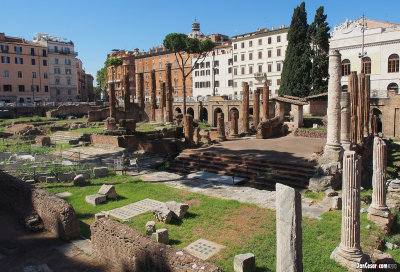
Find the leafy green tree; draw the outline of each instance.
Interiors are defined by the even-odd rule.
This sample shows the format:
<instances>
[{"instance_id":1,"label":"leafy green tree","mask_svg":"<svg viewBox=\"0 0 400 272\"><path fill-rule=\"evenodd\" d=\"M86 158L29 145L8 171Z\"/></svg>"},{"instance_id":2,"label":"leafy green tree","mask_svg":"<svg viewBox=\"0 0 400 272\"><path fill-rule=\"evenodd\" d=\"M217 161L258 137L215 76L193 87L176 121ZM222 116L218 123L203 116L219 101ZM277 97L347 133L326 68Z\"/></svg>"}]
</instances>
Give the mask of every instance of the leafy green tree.
<instances>
[{"instance_id":1,"label":"leafy green tree","mask_svg":"<svg viewBox=\"0 0 400 272\"><path fill-rule=\"evenodd\" d=\"M288 46L286 52L281 78L281 81L279 93L281 95L289 95L301 97L309 96L311 84L310 72L312 67L311 60L311 50L308 32L307 14L305 8L305 2L302 2L294 11L289 31L288 32Z\"/></svg>"},{"instance_id":2,"label":"leafy green tree","mask_svg":"<svg viewBox=\"0 0 400 272\"><path fill-rule=\"evenodd\" d=\"M330 34L328 33L330 29L326 20L327 16L324 12L324 7L320 6L316 11L314 21L309 27L308 31L311 43L312 51L312 66L311 73L312 89L311 94L317 94L322 93L327 91L328 86L328 82L329 46L329 42Z\"/></svg>"},{"instance_id":3,"label":"leafy green tree","mask_svg":"<svg viewBox=\"0 0 400 272\"><path fill-rule=\"evenodd\" d=\"M105 65L104 67L97 71L96 76L96 82L99 87L104 90L105 90L107 82L107 68Z\"/></svg>"},{"instance_id":4,"label":"leafy green tree","mask_svg":"<svg viewBox=\"0 0 400 272\"><path fill-rule=\"evenodd\" d=\"M215 46L215 43L208 39L202 41L193 38L189 38L186 34L178 33L169 33L165 38L163 42L163 46L175 54L175 58L178 64L180 70L182 74L183 98L183 113L186 114L186 79L191 73L197 65L205 59L207 52L212 50ZM193 57L195 60L194 64L189 67L185 67L188 61L190 61Z\"/></svg>"}]
</instances>

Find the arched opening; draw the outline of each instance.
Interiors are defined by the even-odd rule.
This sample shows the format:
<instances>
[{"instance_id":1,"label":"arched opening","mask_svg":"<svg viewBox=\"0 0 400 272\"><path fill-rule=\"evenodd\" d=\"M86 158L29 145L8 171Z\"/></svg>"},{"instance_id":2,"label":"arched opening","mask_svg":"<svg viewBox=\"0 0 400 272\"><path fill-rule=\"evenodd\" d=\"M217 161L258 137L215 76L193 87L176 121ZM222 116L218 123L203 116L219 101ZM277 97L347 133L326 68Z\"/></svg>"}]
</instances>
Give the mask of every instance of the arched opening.
<instances>
[{"instance_id":1,"label":"arched opening","mask_svg":"<svg viewBox=\"0 0 400 272\"><path fill-rule=\"evenodd\" d=\"M253 122L253 109L251 106L249 109L249 122Z\"/></svg>"},{"instance_id":2,"label":"arched opening","mask_svg":"<svg viewBox=\"0 0 400 272\"><path fill-rule=\"evenodd\" d=\"M220 108L216 108L214 111L214 118L213 122L214 120L213 126L216 127L217 125L217 117L218 113L222 113L222 109Z\"/></svg>"},{"instance_id":3,"label":"arched opening","mask_svg":"<svg viewBox=\"0 0 400 272\"><path fill-rule=\"evenodd\" d=\"M342 92L348 92L348 85L343 85L342 88Z\"/></svg>"},{"instance_id":4,"label":"arched opening","mask_svg":"<svg viewBox=\"0 0 400 272\"><path fill-rule=\"evenodd\" d=\"M24 103L24 98L21 97L19 100L19 103Z\"/></svg>"},{"instance_id":5,"label":"arched opening","mask_svg":"<svg viewBox=\"0 0 400 272\"><path fill-rule=\"evenodd\" d=\"M239 117L239 112L237 108L235 107L231 108L230 110L228 119L230 122L231 118L231 113L233 112L237 112L237 113Z\"/></svg>"},{"instance_id":6,"label":"arched opening","mask_svg":"<svg viewBox=\"0 0 400 272\"><path fill-rule=\"evenodd\" d=\"M399 90L398 85L399 84L397 84L393 82L389 84L387 88L388 91L398 93Z\"/></svg>"},{"instance_id":7,"label":"arched opening","mask_svg":"<svg viewBox=\"0 0 400 272\"><path fill-rule=\"evenodd\" d=\"M362 58L362 72L366 74L371 74L371 58L367 57L363 57L365 58Z\"/></svg>"},{"instance_id":8,"label":"arched opening","mask_svg":"<svg viewBox=\"0 0 400 272\"><path fill-rule=\"evenodd\" d=\"M174 111L175 111L175 114L181 114L182 112L182 110L178 107L176 107Z\"/></svg>"},{"instance_id":9,"label":"arched opening","mask_svg":"<svg viewBox=\"0 0 400 272\"><path fill-rule=\"evenodd\" d=\"M193 108L189 107L188 107L186 112L194 118L194 112Z\"/></svg>"},{"instance_id":10,"label":"arched opening","mask_svg":"<svg viewBox=\"0 0 400 272\"><path fill-rule=\"evenodd\" d=\"M342 76L346 76L350 74L351 68L351 64L349 59L346 59L342 61Z\"/></svg>"},{"instance_id":11,"label":"arched opening","mask_svg":"<svg viewBox=\"0 0 400 272\"><path fill-rule=\"evenodd\" d=\"M208 112L206 108L202 107L200 110L200 121L203 122L207 122L208 124Z\"/></svg>"},{"instance_id":12,"label":"arched opening","mask_svg":"<svg viewBox=\"0 0 400 272\"><path fill-rule=\"evenodd\" d=\"M400 72L399 71L399 55L397 54L393 54L389 56L388 61L388 73Z\"/></svg>"},{"instance_id":13,"label":"arched opening","mask_svg":"<svg viewBox=\"0 0 400 272\"><path fill-rule=\"evenodd\" d=\"M374 108L375 109L372 109L372 116L371 123L372 129L375 133L375 134L383 132L382 131L382 123L381 119L382 113L378 108Z\"/></svg>"}]
</instances>

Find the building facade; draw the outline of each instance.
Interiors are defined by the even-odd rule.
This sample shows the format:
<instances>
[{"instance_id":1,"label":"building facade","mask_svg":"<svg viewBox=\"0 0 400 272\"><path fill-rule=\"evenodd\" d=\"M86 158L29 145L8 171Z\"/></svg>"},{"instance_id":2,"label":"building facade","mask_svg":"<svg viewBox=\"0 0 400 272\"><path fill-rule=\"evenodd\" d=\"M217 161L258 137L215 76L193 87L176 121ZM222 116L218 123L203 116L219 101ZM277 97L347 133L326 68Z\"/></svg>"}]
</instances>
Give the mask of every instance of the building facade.
<instances>
[{"instance_id":1,"label":"building facade","mask_svg":"<svg viewBox=\"0 0 400 272\"><path fill-rule=\"evenodd\" d=\"M197 100L204 100L208 96L219 96L226 95L231 99L235 99L233 88L233 64L232 47L230 42L224 42L226 43L215 47L213 51L196 65L192 73L193 91L193 97ZM192 65L194 66L197 60L192 59Z\"/></svg>"},{"instance_id":2,"label":"building facade","mask_svg":"<svg viewBox=\"0 0 400 272\"><path fill-rule=\"evenodd\" d=\"M354 21L347 20L339 26L335 26L331 34L330 45L330 49L336 49L340 51L342 62L342 86L345 91L348 87L348 76L352 70L359 73L363 70L365 74L370 74L371 82L371 97L388 97L388 92L393 91L399 93L400 78L399 67L400 45L400 24L389 23L360 18Z\"/></svg>"},{"instance_id":3,"label":"building facade","mask_svg":"<svg viewBox=\"0 0 400 272\"><path fill-rule=\"evenodd\" d=\"M247 33L235 36L231 38L233 49L233 78L234 96L240 96L242 91L242 82L248 82L250 89L254 90L258 87L262 87L262 81L255 78L256 75L260 80L261 76L266 76L270 87L270 95L275 97L278 93L285 54L288 43L287 38L288 28L282 25L278 29L270 28L259 29L255 32Z\"/></svg>"},{"instance_id":4,"label":"building facade","mask_svg":"<svg viewBox=\"0 0 400 272\"><path fill-rule=\"evenodd\" d=\"M4 33L0 33L0 101L8 103L28 103L46 101L50 101L49 80L49 60L47 47L18 38L6 36Z\"/></svg>"},{"instance_id":5,"label":"building facade","mask_svg":"<svg viewBox=\"0 0 400 272\"><path fill-rule=\"evenodd\" d=\"M50 89L51 101L58 102L73 102L80 101L80 97L78 93L78 87L76 61L75 57L79 54L74 51L74 45L72 41L68 41L66 38L57 37L41 33L36 33L33 39L33 43L47 47L49 62L49 71Z\"/></svg>"},{"instance_id":6,"label":"building facade","mask_svg":"<svg viewBox=\"0 0 400 272\"><path fill-rule=\"evenodd\" d=\"M83 65L81 60L79 59L75 59L75 65L77 73L76 75L77 77L77 94L79 101L87 101L87 97L85 83L85 70L83 69Z\"/></svg>"}]
</instances>

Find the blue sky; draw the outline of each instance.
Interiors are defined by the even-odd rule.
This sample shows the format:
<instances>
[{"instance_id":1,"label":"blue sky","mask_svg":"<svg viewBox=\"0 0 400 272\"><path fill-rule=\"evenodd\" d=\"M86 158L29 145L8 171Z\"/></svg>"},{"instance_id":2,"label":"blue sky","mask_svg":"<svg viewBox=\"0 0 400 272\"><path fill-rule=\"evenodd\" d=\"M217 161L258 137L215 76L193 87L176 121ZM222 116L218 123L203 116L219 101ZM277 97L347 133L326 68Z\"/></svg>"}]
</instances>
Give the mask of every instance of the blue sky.
<instances>
[{"instance_id":1,"label":"blue sky","mask_svg":"<svg viewBox=\"0 0 400 272\"><path fill-rule=\"evenodd\" d=\"M215 0L181 1L174 0L132 1L115 0L111 1L98 0L42 1L32 1L26 0L14 1L0 0L0 31L9 36L20 37L31 40L34 34L39 32L57 36L65 37L73 41L87 73L94 75L103 66L107 53L114 49L123 49L132 50L136 48L147 50L151 47L162 44L163 38L170 32L189 33L191 30L191 24L196 16L201 25L201 30L204 34L219 33L231 36L254 31L258 28L270 27L279 27L282 23L289 27L294 8L302 2L294 0L277 1L263 0L255 1L251 0L243 1L234 0L228 1ZM309 23L313 20L317 8L321 5L325 7L325 12L328 16L327 20L331 27L341 23L347 19L355 19L361 17L363 13L370 19L400 23L400 0L384 0L380 1L372 0L332 0L318 1L306 1L306 7Z\"/></svg>"}]
</instances>

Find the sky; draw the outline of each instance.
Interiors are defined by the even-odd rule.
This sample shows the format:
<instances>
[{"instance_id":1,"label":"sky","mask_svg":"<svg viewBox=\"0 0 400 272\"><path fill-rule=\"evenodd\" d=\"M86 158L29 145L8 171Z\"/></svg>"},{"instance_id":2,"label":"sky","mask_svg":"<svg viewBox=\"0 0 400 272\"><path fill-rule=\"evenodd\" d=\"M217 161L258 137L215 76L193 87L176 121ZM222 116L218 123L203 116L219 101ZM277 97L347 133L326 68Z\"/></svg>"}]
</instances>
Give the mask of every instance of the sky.
<instances>
[{"instance_id":1,"label":"sky","mask_svg":"<svg viewBox=\"0 0 400 272\"><path fill-rule=\"evenodd\" d=\"M82 60L85 71L95 77L96 71L104 66L104 62L109 52L114 49L132 50L136 48L146 51L153 46L161 45L165 36L173 32L188 34L191 30L191 25L196 17L200 24L201 30L204 34L220 33L225 35L232 36L255 31L259 28L276 28L283 24L289 27L293 11L302 1L290 0L273 1L269 0L232 0L228 1L216 0L181 1L175 0L154 0L150 1L122 0L105 1L101 0L74 0L66 1L22 0L16 1L0 0L0 32L4 32L6 36L20 37L31 41L35 33L44 33L72 40L78 53L78 58ZM364 15L370 19L400 23L400 0L346 0L331 0L319 1L306 1L306 8L309 24L313 21L316 9L320 6L324 6L328 24L332 28L347 19L354 20Z\"/></svg>"}]
</instances>

